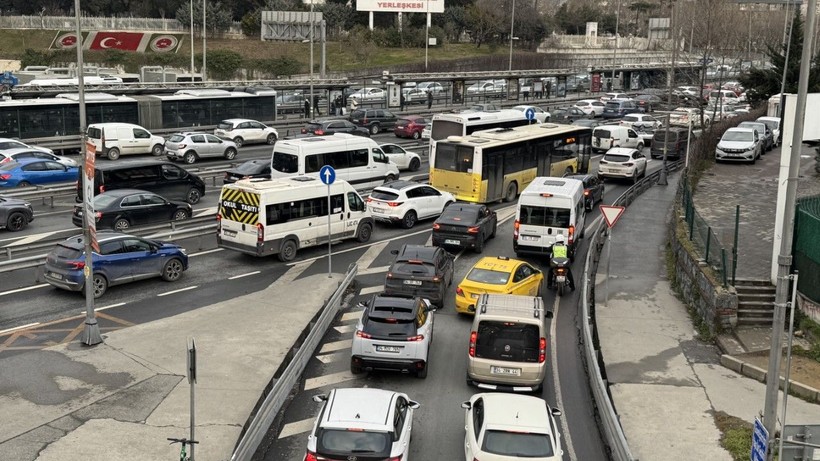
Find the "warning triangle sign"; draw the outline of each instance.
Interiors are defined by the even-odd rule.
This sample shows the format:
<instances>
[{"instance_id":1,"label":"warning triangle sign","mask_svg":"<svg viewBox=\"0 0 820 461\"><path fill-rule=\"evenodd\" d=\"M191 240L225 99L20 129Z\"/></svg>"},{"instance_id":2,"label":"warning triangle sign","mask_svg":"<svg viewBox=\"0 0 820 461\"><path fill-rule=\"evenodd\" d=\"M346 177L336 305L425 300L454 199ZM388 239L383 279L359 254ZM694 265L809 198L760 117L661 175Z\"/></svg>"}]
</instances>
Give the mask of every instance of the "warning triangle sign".
<instances>
[{"instance_id":1,"label":"warning triangle sign","mask_svg":"<svg viewBox=\"0 0 820 461\"><path fill-rule=\"evenodd\" d=\"M601 205L600 208L602 214L609 228L612 228L624 212L625 207L621 206L613 206Z\"/></svg>"}]
</instances>

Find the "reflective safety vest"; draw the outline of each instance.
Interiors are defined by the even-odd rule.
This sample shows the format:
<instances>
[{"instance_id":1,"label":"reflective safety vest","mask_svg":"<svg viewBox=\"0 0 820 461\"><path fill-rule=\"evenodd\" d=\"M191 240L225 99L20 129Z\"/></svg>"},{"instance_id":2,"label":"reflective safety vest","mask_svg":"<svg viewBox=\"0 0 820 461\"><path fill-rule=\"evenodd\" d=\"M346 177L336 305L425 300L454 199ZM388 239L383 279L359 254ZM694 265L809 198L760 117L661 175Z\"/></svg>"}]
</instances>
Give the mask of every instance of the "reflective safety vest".
<instances>
[{"instance_id":1,"label":"reflective safety vest","mask_svg":"<svg viewBox=\"0 0 820 461\"><path fill-rule=\"evenodd\" d=\"M552 248L552 257L555 258L567 258L568 250L567 251L567 246L563 244L554 244Z\"/></svg>"}]
</instances>

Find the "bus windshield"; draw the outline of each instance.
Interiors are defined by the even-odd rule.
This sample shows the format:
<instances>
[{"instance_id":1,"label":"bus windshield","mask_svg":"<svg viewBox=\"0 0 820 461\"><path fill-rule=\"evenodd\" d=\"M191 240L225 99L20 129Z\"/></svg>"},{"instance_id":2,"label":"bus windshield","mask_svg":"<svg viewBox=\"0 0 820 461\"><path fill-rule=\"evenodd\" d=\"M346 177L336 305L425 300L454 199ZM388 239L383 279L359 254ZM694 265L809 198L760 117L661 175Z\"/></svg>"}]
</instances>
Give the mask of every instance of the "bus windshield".
<instances>
[{"instance_id":1,"label":"bus windshield","mask_svg":"<svg viewBox=\"0 0 820 461\"><path fill-rule=\"evenodd\" d=\"M473 164L473 156L474 148L469 146L464 146L448 143L438 143L436 147L435 168L450 171L466 173L472 172Z\"/></svg>"}]
</instances>

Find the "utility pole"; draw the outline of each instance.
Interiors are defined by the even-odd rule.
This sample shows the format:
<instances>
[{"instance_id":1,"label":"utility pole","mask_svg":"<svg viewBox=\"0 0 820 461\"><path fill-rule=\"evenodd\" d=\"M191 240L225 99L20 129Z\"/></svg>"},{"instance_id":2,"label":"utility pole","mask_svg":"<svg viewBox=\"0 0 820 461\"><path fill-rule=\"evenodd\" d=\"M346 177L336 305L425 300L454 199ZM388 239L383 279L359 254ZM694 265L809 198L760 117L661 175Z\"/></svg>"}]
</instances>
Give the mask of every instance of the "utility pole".
<instances>
[{"instance_id":1,"label":"utility pole","mask_svg":"<svg viewBox=\"0 0 820 461\"><path fill-rule=\"evenodd\" d=\"M207 79L206 74L206 40L207 34L206 11L206 1L208 0L203 0L203 32L202 36L203 50L202 76L202 80L204 83Z\"/></svg>"},{"instance_id":2,"label":"utility pole","mask_svg":"<svg viewBox=\"0 0 820 461\"><path fill-rule=\"evenodd\" d=\"M677 56L677 37L674 31L674 2L670 2L671 11L670 18L670 36L672 39L669 82L668 94L667 96L669 105L671 106L672 100L675 77L675 63ZM664 151L662 167L659 176L657 185L668 185L667 158L667 144L664 140ZM665 140L668 136L668 132L671 118L668 114L665 131ZM693 117L690 112L689 118Z\"/></svg>"},{"instance_id":3,"label":"utility pole","mask_svg":"<svg viewBox=\"0 0 820 461\"><path fill-rule=\"evenodd\" d=\"M509 64L509 71L513 70L512 69L513 50L514 30L514 26L515 4L515 0L512 0L511 22L510 33L510 41Z\"/></svg>"},{"instance_id":4,"label":"utility pole","mask_svg":"<svg viewBox=\"0 0 820 461\"><path fill-rule=\"evenodd\" d=\"M619 19L621 3L619 0L617 5L616 14L616 24L614 40L613 62L613 66L611 74L611 80L610 91L615 91L615 72L617 64L618 37L619 27Z\"/></svg>"},{"instance_id":5,"label":"utility pole","mask_svg":"<svg viewBox=\"0 0 820 461\"><path fill-rule=\"evenodd\" d=\"M807 17L804 24L803 45L798 87L793 136L791 142L791 153L785 200L785 207L782 224L780 252L777 259L778 267L776 282L776 293L767 378L764 414L764 425L771 436L775 435L777 427L777 408L780 372L780 362L782 354L782 338L785 321L785 311L789 294L790 273L792 262L792 251L796 192L800 162L809 75L812 56L812 38L815 32L815 24L817 0L808 0ZM768 443L767 461L772 461L774 457L774 444ZM781 94L781 108L784 104L785 96Z\"/></svg>"}]
</instances>

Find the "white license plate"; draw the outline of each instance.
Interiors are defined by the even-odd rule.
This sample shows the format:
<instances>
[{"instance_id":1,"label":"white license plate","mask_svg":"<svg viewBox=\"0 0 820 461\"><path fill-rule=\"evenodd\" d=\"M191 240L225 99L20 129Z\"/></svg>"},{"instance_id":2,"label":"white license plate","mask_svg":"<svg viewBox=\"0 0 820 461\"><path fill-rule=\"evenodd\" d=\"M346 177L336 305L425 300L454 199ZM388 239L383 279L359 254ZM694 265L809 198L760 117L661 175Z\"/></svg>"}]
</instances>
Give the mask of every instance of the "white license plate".
<instances>
[{"instance_id":1,"label":"white license plate","mask_svg":"<svg viewBox=\"0 0 820 461\"><path fill-rule=\"evenodd\" d=\"M405 280L403 283L407 285L421 286L422 285L422 281L414 280Z\"/></svg>"},{"instance_id":2,"label":"white license plate","mask_svg":"<svg viewBox=\"0 0 820 461\"><path fill-rule=\"evenodd\" d=\"M459 240L445 239L444 242L445 244L456 245L460 245L460 241Z\"/></svg>"},{"instance_id":3,"label":"white license plate","mask_svg":"<svg viewBox=\"0 0 820 461\"><path fill-rule=\"evenodd\" d=\"M76 214L78 216L83 216L83 212L81 211L77 211Z\"/></svg>"},{"instance_id":4,"label":"white license plate","mask_svg":"<svg viewBox=\"0 0 820 461\"><path fill-rule=\"evenodd\" d=\"M500 375L519 376L521 371L520 369L491 366L491 373Z\"/></svg>"},{"instance_id":5,"label":"white license plate","mask_svg":"<svg viewBox=\"0 0 820 461\"><path fill-rule=\"evenodd\" d=\"M556 281L559 283L564 283L566 281L566 277L561 275L557 276L556 277Z\"/></svg>"},{"instance_id":6,"label":"white license plate","mask_svg":"<svg viewBox=\"0 0 820 461\"><path fill-rule=\"evenodd\" d=\"M237 235L237 231L225 230L223 230L224 235L230 237L234 237Z\"/></svg>"},{"instance_id":7,"label":"white license plate","mask_svg":"<svg viewBox=\"0 0 820 461\"><path fill-rule=\"evenodd\" d=\"M376 347L376 351L379 352L400 353L402 348L397 346L385 346L377 345Z\"/></svg>"},{"instance_id":8,"label":"white license plate","mask_svg":"<svg viewBox=\"0 0 820 461\"><path fill-rule=\"evenodd\" d=\"M474 293L473 293L469 296L473 299L475 299L479 298L480 294Z\"/></svg>"},{"instance_id":9,"label":"white license plate","mask_svg":"<svg viewBox=\"0 0 820 461\"><path fill-rule=\"evenodd\" d=\"M536 236L522 235L522 240L525 241L535 241L539 240L540 236Z\"/></svg>"},{"instance_id":10,"label":"white license plate","mask_svg":"<svg viewBox=\"0 0 820 461\"><path fill-rule=\"evenodd\" d=\"M385 209L376 207L371 207L371 212L380 213L384 213L385 211Z\"/></svg>"},{"instance_id":11,"label":"white license plate","mask_svg":"<svg viewBox=\"0 0 820 461\"><path fill-rule=\"evenodd\" d=\"M63 279L63 276L60 274L52 272L50 272L50 276L56 279L61 280Z\"/></svg>"}]
</instances>

